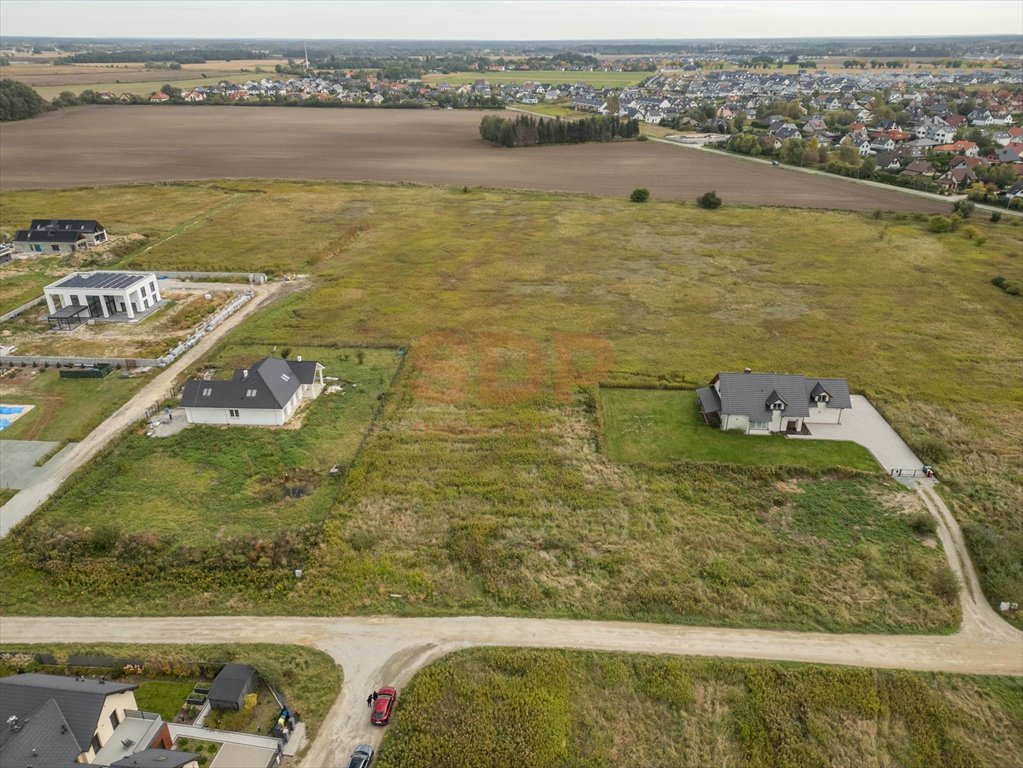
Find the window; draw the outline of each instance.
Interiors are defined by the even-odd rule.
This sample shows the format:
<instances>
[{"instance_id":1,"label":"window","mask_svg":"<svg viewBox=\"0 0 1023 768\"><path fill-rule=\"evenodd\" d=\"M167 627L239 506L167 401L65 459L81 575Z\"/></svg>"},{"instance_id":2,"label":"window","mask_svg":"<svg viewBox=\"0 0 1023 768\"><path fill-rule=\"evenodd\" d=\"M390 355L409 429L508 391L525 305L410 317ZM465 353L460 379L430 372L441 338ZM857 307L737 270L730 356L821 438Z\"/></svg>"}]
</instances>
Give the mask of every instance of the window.
<instances>
[{"instance_id":1,"label":"window","mask_svg":"<svg viewBox=\"0 0 1023 768\"><path fill-rule=\"evenodd\" d=\"M286 382L290 381L290 377L286 374L281 374L281 379Z\"/></svg>"},{"instance_id":2,"label":"window","mask_svg":"<svg viewBox=\"0 0 1023 768\"><path fill-rule=\"evenodd\" d=\"M749 427L750 431L769 431L770 422L766 421L755 421L751 420Z\"/></svg>"},{"instance_id":3,"label":"window","mask_svg":"<svg viewBox=\"0 0 1023 768\"><path fill-rule=\"evenodd\" d=\"M257 390L255 389L248 389L246 393L246 397L255 397L257 394Z\"/></svg>"},{"instance_id":4,"label":"window","mask_svg":"<svg viewBox=\"0 0 1023 768\"><path fill-rule=\"evenodd\" d=\"M212 388L208 387L207 387L202 390L202 396L204 397L208 397L212 395Z\"/></svg>"},{"instance_id":5,"label":"window","mask_svg":"<svg viewBox=\"0 0 1023 768\"><path fill-rule=\"evenodd\" d=\"M815 400L819 403L827 403L829 399L827 393L821 393L816 396Z\"/></svg>"},{"instance_id":6,"label":"window","mask_svg":"<svg viewBox=\"0 0 1023 768\"><path fill-rule=\"evenodd\" d=\"M240 413L238 409L229 409L229 417L234 418L238 418L240 417Z\"/></svg>"},{"instance_id":7,"label":"window","mask_svg":"<svg viewBox=\"0 0 1023 768\"><path fill-rule=\"evenodd\" d=\"M774 401L770 406L772 410L783 410L785 406L784 402L780 401Z\"/></svg>"},{"instance_id":8,"label":"window","mask_svg":"<svg viewBox=\"0 0 1023 768\"><path fill-rule=\"evenodd\" d=\"M115 710L110 713L109 719L112 727L115 731L120 721L119 721L116 710Z\"/></svg>"},{"instance_id":9,"label":"window","mask_svg":"<svg viewBox=\"0 0 1023 768\"><path fill-rule=\"evenodd\" d=\"M148 295L147 288L144 284L141 288L141 295L144 297Z\"/></svg>"},{"instance_id":10,"label":"window","mask_svg":"<svg viewBox=\"0 0 1023 768\"><path fill-rule=\"evenodd\" d=\"M102 748L102 744L99 738L98 733L95 733L91 740L91 747L94 753L98 752Z\"/></svg>"},{"instance_id":11,"label":"window","mask_svg":"<svg viewBox=\"0 0 1023 768\"><path fill-rule=\"evenodd\" d=\"M50 246L53 252L59 252L60 248L59 249L59 245L54 244Z\"/></svg>"}]
</instances>

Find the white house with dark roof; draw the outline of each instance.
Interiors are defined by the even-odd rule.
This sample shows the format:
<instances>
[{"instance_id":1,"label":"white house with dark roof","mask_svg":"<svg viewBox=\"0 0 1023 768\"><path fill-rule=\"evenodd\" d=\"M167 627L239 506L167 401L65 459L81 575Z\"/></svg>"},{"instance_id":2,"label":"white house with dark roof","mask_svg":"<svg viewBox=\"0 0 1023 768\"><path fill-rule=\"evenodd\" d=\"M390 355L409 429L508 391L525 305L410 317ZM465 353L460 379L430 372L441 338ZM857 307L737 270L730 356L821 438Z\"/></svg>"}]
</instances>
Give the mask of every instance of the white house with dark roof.
<instances>
[{"instance_id":1,"label":"white house with dark roof","mask_svg":"<svg viewBox=\"0 0 1023 768\"><path fill-rule=\"evenodd\" d=\"M96 220L49 219L34 219L27 230L16 230L14 241L15 251L21 253L56 253L67 254L77 250L96 246L107 241L106 229Z\"/></svg>"},{"instance_id":2,"label":"white house with dark roof","mask_svg":"<svg viewBox=\"0 0 1023 768\"><path fill-rule=\"evenodd\" d=\"M316 361L288 360L269 357L260 360L248 368L235 370L231 380L189 380L184 387L181 404L185 410L188 423L204 424L281 426L289 420L303 400L316 398L322 390L324 366Z\"/></svg>"},{"instance_id":3,"label":"white house with dark roof","mask_svg":"<svg viewBox=\"0 0 1023 768\"><path fill-rule=\"evenodd\" d=\"M132 321L140 319L155 310L163 302L156 274L106 271L75 272L46 286L43 290L49 313L48 319L52 327L62 329L73 327L90 318L111 320Z\"/></svg>"},{"instance_id":4,"label":"white house with dark roof","mask_svg":"<svg viewBox=\"0 0 1023 768\"><path fill-rule=\"evenodd\" d=\"M710 424L718 424L723 431L740 431L747 434L802 433L806 424L840 424L843 411L852 407L846 379L830 378L811 378L796 374L754 374L747 368L743 373L718 372L707 387L697 390L703 419Z\"/></svg>"}]
</instances>

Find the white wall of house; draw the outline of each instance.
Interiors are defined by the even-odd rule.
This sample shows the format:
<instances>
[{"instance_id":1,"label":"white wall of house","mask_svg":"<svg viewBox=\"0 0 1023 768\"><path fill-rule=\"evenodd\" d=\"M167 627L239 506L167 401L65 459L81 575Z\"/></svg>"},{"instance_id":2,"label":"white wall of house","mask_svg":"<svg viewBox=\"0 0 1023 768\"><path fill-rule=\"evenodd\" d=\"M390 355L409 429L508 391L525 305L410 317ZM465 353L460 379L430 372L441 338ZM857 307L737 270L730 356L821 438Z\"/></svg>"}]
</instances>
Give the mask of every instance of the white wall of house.
<instances>
[{"instance_id":1,"label":"white wall of house","mask_svg":"<svg viewBox=\"0 0 1023 768\"><path fill-rule=\"evenodd\" d=\"M106 697L103 708L100 714L95 735L98 739L100 749L107 743L114 733L116 726L111 720L111 715L116 713L117 725L125 719L125 709L137 710L136 698L133 691L126 691L110 695ZM92 762L96 752L95 746L90 746L86 753L86 762Z\"/></svg>"},{"instance_id":2,"label":"white wall of house","mask_svg":"<svg viewBox=\"0 0 1023 768\"><path fill-rule=\"evenodd\" d=\"M280 409L252 409L198 408L185 406L186 418L189 423L198 424L258 426L279 426L285 423L284 411Z\"/></svg>"},{"instance_id":3,"label":"white wall of house","mask_svg":"<svg viewBox=\"0 0 1023 768\"><path fill-rule=\"evenodd\" d=\"M155 275L149 275L143 280L125 289L118 290L112 289L66 288L56 286L45 286L44 295L50 314L54 313L57 309L73 305L88 306L88 297L99 297L102 317L109 318L112 312L127 314L129 319L134 319L136 313L144 312L162 300L159 285ZM112 299L113 307L108 306L108 298Z\"/></svg>"},{"instance_id":4,"label":"white wall of house","mask_svg":"<svg viewBox=\"0 0 1023 768\"><path fill-rule=\"evenodd\" d=\"M721 414L721 431L737 431L748 432L749 426L749 418L743 415L731 415Z\"/></svg>"}]
</instances>

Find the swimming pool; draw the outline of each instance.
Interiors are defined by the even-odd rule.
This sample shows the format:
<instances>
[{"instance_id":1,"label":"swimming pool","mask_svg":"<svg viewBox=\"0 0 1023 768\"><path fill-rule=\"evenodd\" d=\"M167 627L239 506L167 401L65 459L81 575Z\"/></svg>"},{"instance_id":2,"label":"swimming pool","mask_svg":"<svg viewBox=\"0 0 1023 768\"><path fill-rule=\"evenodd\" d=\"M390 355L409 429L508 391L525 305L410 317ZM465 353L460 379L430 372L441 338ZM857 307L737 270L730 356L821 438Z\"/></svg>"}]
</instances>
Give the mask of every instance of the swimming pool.
<instances>
[{"instance_id":1,"label":"swimming pool","mask_svg":"<svg viewBox=\"0 0 1023 768\"><path fill-rule=\"evenodd\" d=\"M10 426L20 416L27 410L29 406L18 406L0 405L0 431ZM9 416L12 418L3 418Z\"/></svg>"}]
</instances>

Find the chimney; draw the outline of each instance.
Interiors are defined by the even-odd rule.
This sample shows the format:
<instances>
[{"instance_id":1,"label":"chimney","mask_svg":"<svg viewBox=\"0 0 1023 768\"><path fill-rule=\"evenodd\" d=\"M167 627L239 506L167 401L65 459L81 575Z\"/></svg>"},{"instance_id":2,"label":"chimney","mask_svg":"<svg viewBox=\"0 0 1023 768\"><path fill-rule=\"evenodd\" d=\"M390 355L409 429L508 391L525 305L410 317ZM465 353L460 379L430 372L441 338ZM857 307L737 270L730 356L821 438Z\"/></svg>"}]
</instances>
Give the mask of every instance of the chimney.
<instances>
[{"instance_id":1,"label":"chimney","mask_svg":"<svg viewBox=\"0 0 1023 768\"><path fill-rule=\"evenodd\" d=\"M302 362L302 358L303 359L301 355L298 355L297 358L297 362Z\"/></svg>"},{"instance_id":2,"label":"chimney","mask_svg":"<svg viewBox=\"0 0 1023 768\"><path fill-rule=\"evenodd\" d=\"M247 379L249 373L248 369L243 369L242 371L243 379Z\"/></svg>"},{"instance_id":3,"label":"chimney","mask_svg":"<svg viewBox=\"0 0 1023 768\"><path fill-rule=\"evenodd\" d=\"M743 373L746 374L751 374L752 370L751 368L747 367L745 367Z\"/></svg>"}]
</instances>

